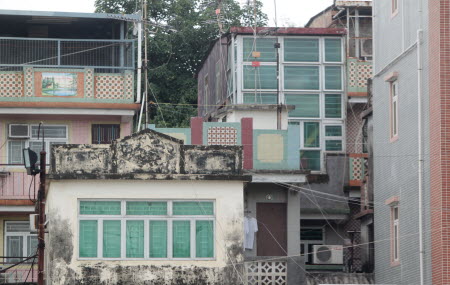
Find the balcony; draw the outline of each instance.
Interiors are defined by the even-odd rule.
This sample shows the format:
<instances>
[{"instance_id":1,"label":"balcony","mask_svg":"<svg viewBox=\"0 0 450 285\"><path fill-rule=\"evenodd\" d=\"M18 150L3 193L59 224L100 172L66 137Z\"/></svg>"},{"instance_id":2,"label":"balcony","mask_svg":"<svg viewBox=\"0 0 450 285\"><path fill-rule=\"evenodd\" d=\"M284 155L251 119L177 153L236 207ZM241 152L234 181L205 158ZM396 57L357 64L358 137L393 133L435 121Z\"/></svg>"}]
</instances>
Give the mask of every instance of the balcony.
<instances>
[{"instance_id":1,"label":"balcony","mask_svg":"<svg viewBox=\"0 0 450 285\"><path fill-rule=\"evenodd\" d=\"M349 161L349 186L353 186L360 187L363 185L363 181L366 175L366 163L368 158L368 154L364 153L357 154L353 153L349 154L348 153Z\"/></svg>"},{"instance_id":2,"label":"balcony","mask_svg":"<svg viewBox=\"0 0 450 285\"><path fill-rule=\"evenodd\" d=\"M17 170L11 170L11 171L3 169L4 170L0 170L0 200L21 200L26 199L27 205L33 205L29 198L35 199L39 185L39 175L35 176L35 180L33 180L33 177L24 172L12 172Z\"/></svg>"},{"instance_id":3,"label":"balcony","mask_svg":"<svg viewBox=\"0 0 450 285\"><path fill-rule=\"evenodd\" d=\"M60 102L109 103L132 103L134 99L134 79L135 57L134 40L84 40L0 37L0 102L12 101L17 102Z\"/></svg>"},{"instance_id":4,"label":"balcony","mask_svg":"<svg viewBox=\"0 0 450 285\"><path fill-rule=\"evenodd\" d=\"M347 58L347 68L348 73L347 88L349 97L367 97L368 91L367 84L367 80L372 77L372 61L365 61L354 58Z\"/></svg>"}]
</instances>

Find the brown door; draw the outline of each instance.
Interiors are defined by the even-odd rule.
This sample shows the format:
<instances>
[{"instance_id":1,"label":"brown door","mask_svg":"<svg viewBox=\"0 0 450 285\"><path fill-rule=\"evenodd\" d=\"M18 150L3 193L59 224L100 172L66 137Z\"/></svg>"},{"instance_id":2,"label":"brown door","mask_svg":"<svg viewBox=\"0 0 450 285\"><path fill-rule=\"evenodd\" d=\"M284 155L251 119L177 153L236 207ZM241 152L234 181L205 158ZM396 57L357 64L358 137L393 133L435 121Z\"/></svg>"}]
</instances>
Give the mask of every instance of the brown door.
<instances>
[{"instance_id":1,"label":"brown door","mask_svg":"<svg viewBox=\"0 0 450 285\"><path fill-rule=\"evenodd\" d=\"M257 203L257 219L258 223L257 242L257 256L286 256L287 248L287 203Z\"/></svg>"}]
</instances>

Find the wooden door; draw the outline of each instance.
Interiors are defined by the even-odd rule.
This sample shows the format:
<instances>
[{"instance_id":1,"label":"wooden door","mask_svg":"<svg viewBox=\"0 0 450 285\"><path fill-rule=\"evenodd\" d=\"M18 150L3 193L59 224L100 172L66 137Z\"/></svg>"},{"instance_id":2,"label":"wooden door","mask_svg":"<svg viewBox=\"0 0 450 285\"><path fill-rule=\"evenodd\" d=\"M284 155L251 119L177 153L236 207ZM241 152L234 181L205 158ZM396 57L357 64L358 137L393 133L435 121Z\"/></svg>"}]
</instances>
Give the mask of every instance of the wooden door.
<instances>
[{"instance_id":1,"label":"wooden door","mask_svg":"<svg viewBox=\"0 0 450 285\"><path fill-rule=\"evenodd\" d=\"M257 203L257 219L258 223L257 242L257 256L287 256L287 203Z\"/></svg>"}]
</instances>

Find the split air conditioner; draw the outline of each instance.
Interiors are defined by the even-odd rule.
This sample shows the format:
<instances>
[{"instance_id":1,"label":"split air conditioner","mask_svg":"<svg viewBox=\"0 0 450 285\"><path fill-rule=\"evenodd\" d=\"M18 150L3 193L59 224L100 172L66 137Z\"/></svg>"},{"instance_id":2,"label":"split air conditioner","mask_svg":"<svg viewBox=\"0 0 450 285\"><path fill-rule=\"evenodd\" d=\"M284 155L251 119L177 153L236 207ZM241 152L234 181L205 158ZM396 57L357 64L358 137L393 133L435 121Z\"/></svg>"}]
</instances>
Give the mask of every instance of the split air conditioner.
<instances>
[{"instance_id":1,"label":"split air conditioner","mask_svg":"<svg viewBox=\"0 0 450 285\"><path fill-rule=\"evenodd\" d=\"M373 53L372 39L363 39L360 41L361 45L361 56L364 57L372 57Z\"/></svg>"},{"instance_id":2,"label":"split air conditioner","mask_svg":"<svg viewBox=\"0 0 450 285\"><path fill-rule=\"evenodd\" d=\"M314 264L343 264L343 246L341 245L314 245L313 248L314 252L313 259Z\"/></svg>"}]
</instances>

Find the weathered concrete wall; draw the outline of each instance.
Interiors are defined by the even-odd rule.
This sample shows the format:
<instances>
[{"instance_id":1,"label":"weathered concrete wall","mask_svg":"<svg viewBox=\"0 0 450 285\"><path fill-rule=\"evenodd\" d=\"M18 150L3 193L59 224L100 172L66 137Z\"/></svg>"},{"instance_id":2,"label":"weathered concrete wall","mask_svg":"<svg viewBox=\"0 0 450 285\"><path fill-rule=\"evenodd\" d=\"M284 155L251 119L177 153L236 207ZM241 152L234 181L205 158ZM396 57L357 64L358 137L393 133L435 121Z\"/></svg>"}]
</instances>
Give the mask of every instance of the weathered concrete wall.
<instances>
[{"instance_id":1,"label":"weathered concrete wall","mask_svg":"<svg viewBox=\"0 0 450 285\"><path fill-rule=\"evenodd\" d=\"M331 272L329 273L309 273L307 276L307 280L306 285L332 284L374 284L374 278L372 274L367 274L347 273Z\"/></svg>"},{"instance_id":2,"label":"weathered concrete wall","mask_svg":"<svg viewBox=\"0 0 450 285\"><path fill-rule=\"evenodd\" d=\"M51 181L47 197L47 217L49 221L49 233L46 238L47 250L46 263L48 284L93 284L97 285L116 284L153 284L157 285L168 284L190 284L194 285L207 284L215 285L230 284L241 284L243 253L243 190L242 182L226 181L219 183L211 181L172 181L89 180L85 181L75 180L66 180L62 181ZM215 247L215 260L141 260L137 261L117 260L79 260L78 255L79 250L78 241L78 199L96 199L204 199L215 200L216 212ZM234 270L233 263L240 263Z\"/></svg>"}]
</instances>

